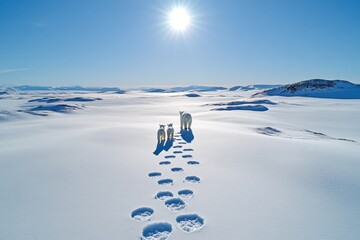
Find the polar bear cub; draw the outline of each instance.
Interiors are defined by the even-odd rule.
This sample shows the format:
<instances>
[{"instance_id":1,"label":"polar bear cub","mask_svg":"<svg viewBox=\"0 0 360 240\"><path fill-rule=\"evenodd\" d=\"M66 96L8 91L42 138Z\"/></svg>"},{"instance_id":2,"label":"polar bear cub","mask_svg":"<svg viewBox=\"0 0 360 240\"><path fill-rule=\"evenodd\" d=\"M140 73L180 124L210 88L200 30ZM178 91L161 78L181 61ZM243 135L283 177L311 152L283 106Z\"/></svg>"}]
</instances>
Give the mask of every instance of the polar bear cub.
<instances>
[{"instance_id":1,"label":"polar bear cub","mask_svg":"<svg viewBox=\"0 0 360 240\"><path fill-rule=\"evenodd\" d=\"M192 118L191 114L183 111L179 111L180 115L180 121L181 129L190 129L191 127L192 122Z\"/></svg>"},{"instance_id":2,"label":"polar bear cub","mask_svg":"<svg viewBox=\"0 0 360 240\"><path fill-rule=\"evenodd\" d=\"M162 124L158 125L161 127L158 129L157 136L158 142L162 142L165 141L166 137L165 129L165 125L160 125Z\"/></svg>"},{"instance_id":3,"label":"polar bear cub","mask_svg":"<svg viewBox=\"0 0 360 240\"><path fill-rule=\"evenodd\" d=\"M168 128L167 129L167 139L172 140L173 140L174 136L174 134L173 123L169 124L167 124Z\"/></svg>"}]
</instances>

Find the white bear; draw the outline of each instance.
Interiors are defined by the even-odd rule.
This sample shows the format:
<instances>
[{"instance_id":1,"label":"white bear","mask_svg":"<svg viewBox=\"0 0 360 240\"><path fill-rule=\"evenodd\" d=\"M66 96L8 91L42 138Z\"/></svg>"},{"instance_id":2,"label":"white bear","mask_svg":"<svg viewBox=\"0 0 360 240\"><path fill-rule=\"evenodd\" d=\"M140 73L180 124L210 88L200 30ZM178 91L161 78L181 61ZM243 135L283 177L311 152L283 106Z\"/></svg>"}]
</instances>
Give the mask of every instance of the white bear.
<instances>
[{"instance_id":1,"label":"white bear","mask_svg":"<svg viewBox=\"0 0 360 240\"><path fill-rule=\"evenodd\" d=\"M162 142L165 141L166 137L165 129L165 125L160 125L162 124L158 125L161 127L158 129L157 136L158 142Z\"/></svg>"},{"instance_id":2,"label":"white bear","mask_svg":"<svg viewBox=\"0 0 360 240\"><path fill-rule=\"evenodd\" d=\"M174 134L173 123L169 124L167 124L168 128L167 129L167 139L172 140L173 140L174 136Z\"/></svg>"},{"instance_id":3,"label":"white bear","mask_svg":"<svg viewBox=\"0 0 360 240\"><path fill-rule=\"evenodd\" d=\"M180 115L181 129L190 129L191 127L192 121L192 117L190 113L187 113L183 111L179 111Z\"/></svg>"}]
</instances>

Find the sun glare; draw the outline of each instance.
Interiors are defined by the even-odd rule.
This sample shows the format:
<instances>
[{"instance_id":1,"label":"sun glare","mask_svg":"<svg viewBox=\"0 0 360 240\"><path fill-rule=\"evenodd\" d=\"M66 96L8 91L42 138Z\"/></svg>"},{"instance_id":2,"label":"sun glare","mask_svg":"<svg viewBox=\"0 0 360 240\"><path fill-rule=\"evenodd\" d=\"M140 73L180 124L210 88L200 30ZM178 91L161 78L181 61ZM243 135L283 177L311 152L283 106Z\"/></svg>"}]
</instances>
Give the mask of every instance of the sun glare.
<instances>
[{"instance_id":1,"label":"sun glare","mask_svg":"<svg viewBox=\"0 0 360 240\"><path fill-rule=\"evenodd\" d=\"M191 22L191 18L188 12L185 8L181 7L175 7L169 14L169 24L172 30L178 32L182 32L186 30L189 26Z\"/></svg>"}]
</instances>

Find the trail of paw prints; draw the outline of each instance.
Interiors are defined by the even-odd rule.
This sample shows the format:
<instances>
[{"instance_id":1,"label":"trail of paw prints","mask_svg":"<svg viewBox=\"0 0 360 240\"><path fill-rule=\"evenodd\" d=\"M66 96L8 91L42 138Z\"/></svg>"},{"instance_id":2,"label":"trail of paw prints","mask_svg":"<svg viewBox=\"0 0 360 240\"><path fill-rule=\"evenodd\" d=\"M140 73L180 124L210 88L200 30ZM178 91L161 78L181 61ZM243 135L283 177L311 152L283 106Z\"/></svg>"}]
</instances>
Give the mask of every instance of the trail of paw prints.
<instances>
[{"instance_id":1,"label":"trail of paw prints","mask_svg":"<svg viewBox=\"0 0 360 240\"><path fill-rule=\"evenodd\" d=\"M181 175L186 172L182 166L170 166L177 157L184 159L186 164L190 167L191 166L199 165L201 162L193 160L193 155L194 149L190 147L191 143L183 140L181 135L178 132L174 137L174 144L172 154L165 155L163 160L158 162L162 169L162 171L154 171L148 173L148 177L154 180L157 185L161 187L172 187L174 184L174 180L167 177L165 171L168 171L173 174L179 174ZM187 208L187 203L195 195L193 190L186 188L182 188L176 192L161 190L156 193L154 197L156 199L169 211L177 214ZM141 240L164 240L168 239L173 230L173 226L168 222L165 221L161 222L150 223L143 228L141 235ZM200 230L204 227L205 221L202 217L195 213L190 214L184 214L176 216L176 224L177 228L184 232L189 233ZM131 216L133 220L141 222L146 221L150 221L155 211L149 207L141 207L132 211ZM185 175L182 182L176 184L200 184L200 178L194 175Z\"/></svg>"},{"instance_id":2,"label":"trail of paw prints","mask_svg":"<svg viewBox=\"0 0 360 240\"><path fill-rule=\"evenodd\" d=\"M168 193L165 198L160 198L164 203L168 210L172 212L178 212L182 211L186 208L188 200L194 197L194 191L185 187L184 189L180 189L177 193L178 197L175 197L173 193ZM179 229L184 232L189 233L201 230L204 226L205 222L204 218L195 213L190 214L186 214L180 215L176 217L176 224ZM175 135L177 144L173 148L177 150L172 151L174 155L178 156L180 155L182 159L187 160L186 163L189 166L195 166L200 164L200 162L192 159L194 158L192 154L189 154L194 152L194 148L188 147L192 144L187 142ZM183 184L200 184L201 180L200 177L193 175L184 176L187 176L183 178ZM186 171L181 167L172 167L171 170L174 174L177 173L182 173Z\"/></svg>"}]
</instances>

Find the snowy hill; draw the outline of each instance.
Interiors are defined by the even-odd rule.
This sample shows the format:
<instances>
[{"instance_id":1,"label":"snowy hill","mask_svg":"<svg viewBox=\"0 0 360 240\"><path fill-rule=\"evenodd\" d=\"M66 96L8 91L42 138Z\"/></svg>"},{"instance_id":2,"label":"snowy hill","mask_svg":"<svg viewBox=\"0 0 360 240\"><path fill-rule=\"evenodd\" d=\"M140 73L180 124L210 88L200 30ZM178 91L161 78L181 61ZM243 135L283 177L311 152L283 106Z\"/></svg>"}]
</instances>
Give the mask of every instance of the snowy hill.
<instances>
[{"instance_id":1,"label":"snowy hill","mask_svg":"<svg viewBox=\"0 0 360 240\"><path fill-rule=\"evenodd\" d=\"M351 83L347 81L341 80L331 80L315 79L307 80L296 83L286 85L262 91L253 96L262 96L266 95L271 96L301 96L306 97L325 98L348 99L360 99L360 85Z\"/></svg>"}]
</instances>

